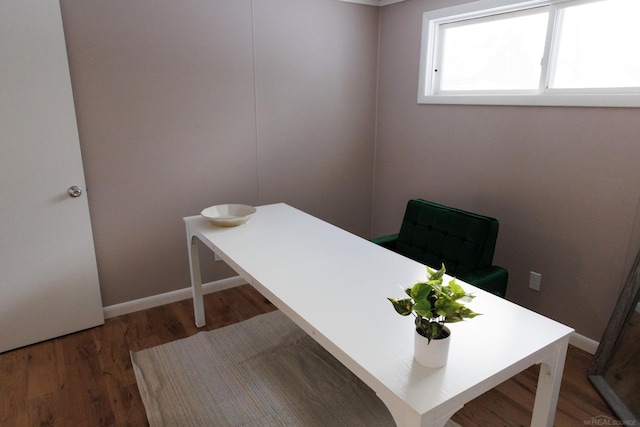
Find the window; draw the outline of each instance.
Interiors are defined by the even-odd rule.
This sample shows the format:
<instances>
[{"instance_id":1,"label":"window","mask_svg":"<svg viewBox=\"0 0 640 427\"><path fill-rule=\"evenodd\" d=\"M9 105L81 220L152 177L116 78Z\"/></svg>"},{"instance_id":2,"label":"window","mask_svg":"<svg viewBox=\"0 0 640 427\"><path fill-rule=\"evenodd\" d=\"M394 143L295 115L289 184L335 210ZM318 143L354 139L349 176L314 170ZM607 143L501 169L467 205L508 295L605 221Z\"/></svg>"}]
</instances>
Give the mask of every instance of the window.
<instances>
[{"instance_id":1,"label":"window","mask_svg":"<svg viewBox=\"0 0 640 427\"><path fill-rule=\"evenodd\" d=\"M424 13L418 103L496 104L517 105L634 106L640 106L640 56L637 52L637 42L640 38L640 26L635 22L640 14L640 0L532 0L517 3L513 0L483 0Z\"/></svg>"}]
</instances>

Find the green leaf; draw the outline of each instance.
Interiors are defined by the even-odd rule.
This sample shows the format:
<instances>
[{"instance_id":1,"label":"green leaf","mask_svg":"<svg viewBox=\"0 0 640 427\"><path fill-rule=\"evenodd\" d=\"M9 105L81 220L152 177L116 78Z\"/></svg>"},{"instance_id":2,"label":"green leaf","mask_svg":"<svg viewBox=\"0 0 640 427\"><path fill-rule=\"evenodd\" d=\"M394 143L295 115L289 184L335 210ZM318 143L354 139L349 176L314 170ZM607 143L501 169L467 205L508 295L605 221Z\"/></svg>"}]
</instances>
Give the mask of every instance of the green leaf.
<instances>
[{"instance_id":1,"label":"green leaf","mask_svg":"<svg viewBox=\"0 0 640 427\"><path fill-rule=\"evenodd\" d=\"M413 308L415 312L419 315L429 319L433 317L432 310L432 305L426 298L424 299L416 302Z\"/></svg>"},{"instance_id":2,"label":"green leaf","mask_svg":"<svg viewBox=\"0 0 640 427\"><path fill-rule=\"evenodd\" d=\"M463 306L461 306L459 310L457 312L464 318L473 318L481 314L475 312L468 308Z\"/></svg>"},{"instance_id":3,"label":"green leaf","mask_svg":"<svg viewBox=\"0 0 640 427\"><path fill-rule=\"evenodd\" d=\"M414 305L413 300L409 298L401 299L391 298L387 298L393 305L396 312L403 316L407 316L412 313Z\"/></svg>"},{"instance_id":4,"label":"green leaf","mask_svg":"<svg viewBox=\"0 0 640 427\"><path fill-rule=\"evenodd\" d=\"M457 300L461 302L462 303L470 303L475 297L475 295L470 294L466 294Z\"/></svg>"},{"instance_id":5,"label":"green leaf","mask_svg":"<svg viewBox=\"0 0 640 427\"><path fill-rule=\"evenodd\" d=\"M433 339L439 336L443 328L441 324L424 318L418 317L416 320L416 328L420 331L419 333L425 337L429 342Z\"/></svg>"},{"instance_id":6,"label":"green leaf","mask_svg":"<svg viewBox=\"0 0 640 427\"><path fill-rule=\"evenodd\" d=\"M436 322L430 322L423 318L419 325L416 326L422 331L422 335L427 339L429 343L433 339L437 338L441 334L443 327L440 323Z\"/></svg>"},{"instance_id":7,"label":"green leaf","mask_svg":"<svg viewBox=\"0 0 640 427\"><path fill-rule=\"evenodd\" d=\"M419 329L420 333L426 337L427 336L425 331L429 326L429 320L424 318L420 316L418 316L415 321L416 328Z\"/></svg>"},{"instance_id":8,"label":"green leaf","mask_svg":"<svg viewBox=\"0 0 640 427\"><path fill-rule=\"evenodd\" d=\"M433 270L428 267L426 267L429 275L429 281L440 280L440 284L445 273L446 269L443 263L440 269L436 271Z\"/></svg>"},{"instance_id":9,"label":"green leaf","mask_svg":"<svg viewBox=\"0 0 640 427\"><path fill-rule=\"evenodd\" d=\"M417 282L411 289L409 296L417 302L423 300L427 298L431 289L431 285L425 282Z\"/></svg>"},{"instance_id":10,"label":"green leaf","mask_svg":"<svg viewBox=\"0 0 640 427\"><path fill-rule=\"evenodd\" d=\"M445 323L451 323L458 322L468 318L472 318L478 316L479 314L460 304L456 303L456 305L451 307L451 311L449 311L445 317Z\"/></svg>"},{"instance_id":11,"label":"green leaf","mask_svg":"<svg viewBox=\"0 0 640 427\"><path fill-rule=\"evenodd\" d=\"M465 296L467 294L466 293L462 287L456 282L454 277L449 283L448 286L451 291L450 295L453 300L457 300Z\"/></svg>"},{"instance_id":12,"label":"green leaf","mask_svg":"<svg viewBox=\"0 0 640 427\"><path fill-rule=\"evenodd\" d=\"M442 294L438 294L434 304L435 308L441 310L447 310L445 309L453 303L453 302L447 294L441 293Z\"/></svg>"}]
</instances>

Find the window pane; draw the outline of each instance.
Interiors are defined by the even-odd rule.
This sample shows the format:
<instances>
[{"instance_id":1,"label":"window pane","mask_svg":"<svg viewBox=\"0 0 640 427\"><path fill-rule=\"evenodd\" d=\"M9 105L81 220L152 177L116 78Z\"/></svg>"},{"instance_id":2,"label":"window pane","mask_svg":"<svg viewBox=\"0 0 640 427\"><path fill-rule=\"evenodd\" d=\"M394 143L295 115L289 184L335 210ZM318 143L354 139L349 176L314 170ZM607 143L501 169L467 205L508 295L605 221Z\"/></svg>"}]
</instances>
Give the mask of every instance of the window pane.
<instances>
[{"instance_id":1,"label":"window pane","mask_svg":"<svg viewBox=\"0 0 640 427\"><path fill-rule=\"evenodd\" d=\"M548 16L546 9L537 9L524 13L510 13L487 18L466 21L442 26L443 44L441 66L439 70L441 81L440 88L445 91L478 90L520 90L537 89L539 85L542 60L545 42Z\"/></svg>"},{"instance_id":2,"label":"window pane","mask_svg":"<svg viewBox=\"0 0 640 427\"><path fill-rule=\"evenodd\" d=\"M564 8L561 24L554 74L550 82L550 88L595 88L640 87L640 56L638 52L638 43L640 39L640 26L637 21L640 14L640 0L608 0Z\"/></svg>"}]
</instances>

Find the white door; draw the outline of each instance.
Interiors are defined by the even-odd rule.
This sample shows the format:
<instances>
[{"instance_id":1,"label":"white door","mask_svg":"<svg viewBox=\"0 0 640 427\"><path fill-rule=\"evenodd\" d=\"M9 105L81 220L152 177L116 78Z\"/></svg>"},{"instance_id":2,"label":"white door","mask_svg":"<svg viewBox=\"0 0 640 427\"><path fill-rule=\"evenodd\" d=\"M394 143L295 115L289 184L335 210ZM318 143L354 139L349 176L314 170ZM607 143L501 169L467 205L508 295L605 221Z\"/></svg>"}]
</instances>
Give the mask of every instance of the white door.
<instances>
[{"instance_id":1,"label":"white door","mask_svg":"<svg viewBox=\"0 0 640 427\"><path fill-rule=\"evenodd\" d=\"M71 197L67 190L74 185L84 189L84 179L59 2L55 0L0 0L0 352L23 346L104 323L87 199L85 192L78 197Z\"/></svg>"}]
</instances>

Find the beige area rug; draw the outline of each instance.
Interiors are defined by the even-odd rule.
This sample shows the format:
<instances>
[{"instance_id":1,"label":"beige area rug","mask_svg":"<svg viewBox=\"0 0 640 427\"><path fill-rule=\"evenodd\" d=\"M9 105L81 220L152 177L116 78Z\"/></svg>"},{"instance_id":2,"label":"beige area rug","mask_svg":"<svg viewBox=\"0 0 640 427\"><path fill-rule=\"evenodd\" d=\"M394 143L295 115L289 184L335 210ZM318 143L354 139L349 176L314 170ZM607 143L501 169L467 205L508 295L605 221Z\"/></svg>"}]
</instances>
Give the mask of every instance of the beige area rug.
<instances>
[{"instance_id":1,"label":"beige area rug","mask_svg":"<svg viewBox=\"0 0 640 427\"><path fill-rule=\"evenodd\" d=\"M333 426L395 426L393 419L383 403L378 399L374 392L279 311L255 317L246 321L208 332L201 332L191 337L137 352L131 352L131 359L150 426L253 426L257 427L274 426L326 427Z\"/></svg>"}]
</instances>

